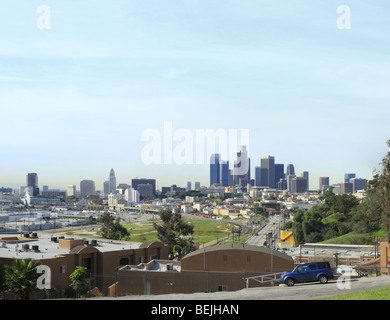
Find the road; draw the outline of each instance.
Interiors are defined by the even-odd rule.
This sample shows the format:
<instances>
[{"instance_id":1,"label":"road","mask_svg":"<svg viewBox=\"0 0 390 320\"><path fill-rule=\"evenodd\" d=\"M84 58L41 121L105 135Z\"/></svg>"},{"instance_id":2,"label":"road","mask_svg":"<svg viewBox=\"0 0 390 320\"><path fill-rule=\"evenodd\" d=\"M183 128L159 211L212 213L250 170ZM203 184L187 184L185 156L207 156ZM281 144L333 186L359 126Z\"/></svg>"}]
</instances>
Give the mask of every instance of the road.
<instances>
[{"instance_id":1,"label":"road","mask_svg":"<svg viewBox=\"0 0 390 320\"><path fill-rule=\"evenodd\" d=\"M283 226L282 219L283 219L282 215L273 215L275 216L270 216L269 220L270 221L266 224L251 237L246 241L246 244L251 245L263 246L265 242L269 240L268 234L272 231L272 236L271 238L273 241L274 237L280 237L280 231L279 226ZM271 247L275 244L271 243ZM268 243L267 246L269 245Z\"/></svg>"},{"instance_id":2,"label":"road","mask_svg":"<svg viewBox=\"0 0 390 320\"><path fill-rule=\"evenodd\" d=\"M96 299L141 300L309 300L345 294L390 286L390 276L383 276L379 277L373 277L353 279L338 284L336 280L330 281L326 284L320 284L316 282L310 283L298 284L292 287L281 286L271 287L261 287L244 289L233 292L195 293L191 294L169 294L159 295L137 296L127 296L115 298L107 297L97 298Z\"/></svg>"}]
</instances>

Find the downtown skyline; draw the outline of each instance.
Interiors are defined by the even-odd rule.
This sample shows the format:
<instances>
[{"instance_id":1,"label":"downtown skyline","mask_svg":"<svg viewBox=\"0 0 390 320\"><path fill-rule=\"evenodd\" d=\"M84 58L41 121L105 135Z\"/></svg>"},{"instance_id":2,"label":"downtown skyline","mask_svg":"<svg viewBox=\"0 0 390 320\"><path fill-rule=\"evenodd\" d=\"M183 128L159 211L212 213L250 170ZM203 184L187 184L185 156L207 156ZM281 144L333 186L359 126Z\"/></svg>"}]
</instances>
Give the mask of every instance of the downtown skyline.
<instances>
[{"instance_id":1,"label":"downtown skyline","mask_svg":"<svg viewBox=\"0 0 390 320\"><path fill-rule=\"evenodd\" d=\"M128 182L137 177L157 179L158 187L174 184L185 186L188 181L200 181L203 186L209 183L209 164L145 164L140 154L147 143L140 138L145 130L153 129L163 134L164 121L171 121L174 130L185 129L193 133L198 129L249 130L250 140L251 173L259 165L261 156L274 155L279 163L294 164L297 173L310 171L310 186L317 186L319 176L329 176L331 183L342 182L345 172L356 172L357 176L370 179L386 152L386 142L389 138L390 67L389 62L390 5L385 1L350 1L351 29L340 29L337 24L340 1L285 1L277 4L271 1L182 1L179 6L176 1L84 1L75 7L62 0L47 4L50 10L50 29L41 29L37 23L42 14L36 11L40 4L23 0L0 5L0 37L3 46L0 50L0 104L2 131L0 143L0 185L24 185L27 172L38 172L40 184L65 188L68 183L78 185L83 178L96 181L97 189L101 189L110 169L114 168L118 183Z\"/></svg>"}]
</instances>

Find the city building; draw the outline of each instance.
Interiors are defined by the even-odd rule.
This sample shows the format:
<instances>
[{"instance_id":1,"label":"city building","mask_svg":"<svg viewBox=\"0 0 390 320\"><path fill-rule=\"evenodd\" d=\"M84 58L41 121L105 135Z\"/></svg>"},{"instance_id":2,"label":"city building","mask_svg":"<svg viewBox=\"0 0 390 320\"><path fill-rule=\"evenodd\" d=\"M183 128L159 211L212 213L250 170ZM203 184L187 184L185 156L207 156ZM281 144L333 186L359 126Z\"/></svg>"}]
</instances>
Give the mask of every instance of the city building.
<instances>
[{"instance_id":1,"label":"city building","mask_svg":"<svg viewBox=\"0 0 390 320\"><path fill-rule=\"evenodd\" d=\"M136 203L140 202L140 195L139 191L134 189L135 188L129 188L127 189L126 189L124 194L125 196L126 201L130 202L134 202Z\"/></svg>"},{"instance_id":2,"label":"city building","mask_svg":"<svg viewBox=\"0 0 390 320\"><path fill-rule=\"evenodd\" d=\"M356 178L356 174L354 173L346 173L344 176L344 182L346 183L350 183L350 181L352 178Z\"/></svg>"},{"instance_id":3,"label":"city building","mask_svg":"<svg viewBox=\"0 0 390 320\"><path fill-rule=\"evenodd\" d=\"M125 266L118 270L118 278L117 295L131 295L183 293L230 291L235 291L247 288L245 278L273 273L291 271L294 266L293 259L284 253L260 246L240 245L222 245L203 248L188 254L180 261L155 260L151 262ZM270 283L262 284L256 281L249 280L248 286L270 286ZM114 289L110 293L114 296Z\"/></svg>"},{"instance_id":4,"label":"city building","mask_svg":"<svg viewBox=\"0 0 390 320\"><path fill-rule=\"evenodd\" d=\"M306 178L302 177L297 177L297 176L291 179L291 193L305 193L307 190L307 182Z\"/></svg>"},{"instance_id":5,"label":"city building","mask_svg":"<svg viewBox=\"0 0 390 320\"><path fill-rule=\"evenodd\" d=\"M367 181L365 180L367 179L355 178L351 178L350 181L352 183L353 187L353 192L356 192L360 190L364 190Z\"/></svg>"},{"instance_id":6,"label":"city building","mask_svg":"<svg viewBox=\"0 0 390 320\"><path fill-rule=\"evenodd\" d=\"M247 151L246 146L241 146L239 152L237 152L237 157L235 161L234 160L233 178L233 182L235 186L239 185L243 188L246 188L248 183L250 183L251 178L250 177L250 159Z\"/></svg>"},{"instance_id":7,"label":"city building","mask_svg":"<svg viewBox=\"0 0 390 320\"><path fill-rule=\"evenodd\" d=\"M324 187L330 186L329 185L329 177L320 177L319 180L319 190L322 191Z\"/></svg>"},{"instance_id":8,"label":"city building","mask_svg":"<svg viewBox=\"0 0 390 320\"><path fill-rule=\"evenodd\" d=\"M187 184L187 191L193 190L192 189L192 185L191 181L188 181Z\"/></svg>"},{"instance_id":9,"label":"city building","mask_svg":"<svg viewBox=\"0 0 390 320\"><path fill-rule=\"evenodd\" d=\"M200 182L195 182L195 189L196 191L200 191L200 186L201 188Z\"/></svg>"},{"instance_id":10,"label":"city building","mask_svg":"<svg viewBox=\"0 0 390 320\"><path fill-rule=\"evenodd\" d=\"M32 187L32 193L30 193L31 196L35 196L39 195L38 178L38 177L37 173L28 173L26 177L26 186L31 187Z\"/></svg>"},{"instance_id":11,"label":"city building","mask_svg":"<svg viewBox=\"0 0 390 320\"><path fill-rule=\"evenodd\" d=\"M67 185L66 193L68 197L75 196L76 194L76 186L74 185Z\"/></svg>"},{"instance_id":12,"label":"city building","mask_svg":"<svg viewBox=\"0 0 390 320\"><path fill-rule=\"evenodd\" d=\"M133 188L139 191L141 196L143 195L139 189L139 185L144 185L148 184L151 185L152 195L154 196L156 192L156 180L154 179L148 179L140 178L142 179L135 178L137 179L132 179L132 184L131 182L132 188ZM149 195L149 190L148 193Z\"/></svg>"},{"instance_id":13,"label":"city building","mask_svg":"<svg viewBox=\"0 0 390 320\"><path fill-rule=\"evenodd\" d=\"M275 182L275 158L272 156L263 156L265 157L261 157L260 161L261 173L261 186L267 187L274 188L276 187Z\"/></svg>"},{"instance_id":14,"label":"city building","mask_svg":"<svg viewBox=\"0 0 390 320\"><path fill-rule=\"evenodd\" d=\"M353 193L353 184L350 182L342 182L344 183L340 183L340 194L344 194Z\"/></svg>"},{"instance_id":15,"label":"city building","mask_svg":"<svg viewBox=\"0 0 390 320\"><path fill-rule=\"evenodd\" d=\"M96 287L104 294L108 294L109 286L115 283L116 276L116 272L120 266L148 262L155 259L168 259L168 247L160 242L146 242L142 244L122 241L118 242L101 240L59 236L54 236L47 233L25 233L24 236L15 236L15 234L0 234L0 264L12 265L14 259L25 259L29 258L40 261L51 269L51 287L63 292L69 287L71 283L70 276L77 266L82 266L87 268L87 272L91 289Z\"/></svg>"},{"instance_id":16,"label":"city building","mask_svg":"<svg viewBox=\"0 0 390 320\"><path fill-rule=\"evenodd\" d=\"M285 178L284 168L284 164L276 164L274 165L275 169L275 187L278 188L277 185L278 182L280 182L280 180Z\"/></svg>"},{"instance_id":17,"label":"city building","mask_svg":"<svg viewBox=\"0 0 390 320\"><path fill-rule=\"evenodd\" d=\"M111 168L109 175L109 193L116 193L116 178L115 173L113 168Z\"/></svg>"},{"instance_id":18,"label":"city building","mask_svg":"<svg viewBox=\"0 0 390 320\"><path fill-rule=\"evenodd\" d=\"M80 193L81 197L86 197L97 194L96 193L95 186L95 182L92 180L82 180L80 183Z\"/></svg>"},{"instance_id":19,"label":"city building","mask_svg":"<svg viewBox=\"0 0 390 320\"><path fill-rule=\"evenodd\" d=\"M301 175L301 177L304 177L306 179L307 183L306 189L307 191L310 190L309 185L309 172L307 171L303 171Z\"/></svg>"}]
</instances>

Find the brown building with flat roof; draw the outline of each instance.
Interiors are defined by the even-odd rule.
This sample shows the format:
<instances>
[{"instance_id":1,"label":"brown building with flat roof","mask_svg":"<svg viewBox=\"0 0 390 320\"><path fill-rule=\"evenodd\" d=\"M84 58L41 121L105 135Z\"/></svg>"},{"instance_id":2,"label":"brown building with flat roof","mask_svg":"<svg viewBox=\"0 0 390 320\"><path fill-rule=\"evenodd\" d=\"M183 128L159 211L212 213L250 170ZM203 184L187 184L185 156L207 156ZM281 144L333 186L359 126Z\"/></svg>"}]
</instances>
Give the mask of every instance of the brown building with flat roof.
<instances>
[{"instance_id":1,"label":"brown building with flat roof","mask_svg":"<svg viewBox=\"0 0 390 320\"><path fill-rule=\"evenodd\" d=\"M13 235L2 235L0 238L0 264L13 265L13 259L23 259L30 258L39 261L44 265L50 266L51 276L51 287L63 292L71 283L69 276L75 270L77 266L82 266L87 268L90 279L90 288L97 288L104 294L108 294L108 287L115 282L117 269L124 265L144 263L156 259L168 259L168 247L160 242L146 242L141 244L135 243L116 241L111 241L76 238L57 237L42 233L33 237L20 237Z\"/></svg>"},{"instance_id":2,"label":"brown building with flat roof","mask_svg":"<svg viewBox=\"0 0 390 320\"><path fill-rule=\"evenodd\" d=\"M155 261L135 266L126 266L118 270L118 284L116 293L120 295L136 295L153 294L184 293L226 291L235 291L247 287L244 278L254 276L279 272L291 271L294 267L293 258L283 253L263 247L246 245L220 245L197 250L187 255L179 262ZM250 285L261 286L259 282L254 282ZM114 292L112 288L111 295Z\"/></svg>"}]
</instances>

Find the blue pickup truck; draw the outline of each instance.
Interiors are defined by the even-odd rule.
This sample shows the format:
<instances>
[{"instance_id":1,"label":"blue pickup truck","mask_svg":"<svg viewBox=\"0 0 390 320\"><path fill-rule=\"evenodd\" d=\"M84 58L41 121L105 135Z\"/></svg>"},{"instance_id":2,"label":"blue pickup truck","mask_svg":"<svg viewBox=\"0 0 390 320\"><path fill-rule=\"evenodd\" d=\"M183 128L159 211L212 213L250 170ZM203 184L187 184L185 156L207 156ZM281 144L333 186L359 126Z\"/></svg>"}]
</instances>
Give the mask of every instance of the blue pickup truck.
<instances>
[{"instance_id":1,"label":"blue pickup truck","mask_svg":"<svg viewBox=\"0 0 390 320\"><path fill-rule=\"evenodd\" d=\"M330 266L329 262L314 262L312 263L302 264L295 267L293 271L289 273L283 274L280 279L282 283L286 284L288 286L292 286L296 283L318 281L323 284L327 283L329 279L333 279L334 276Z\"/></svg>"}]
</instances>

